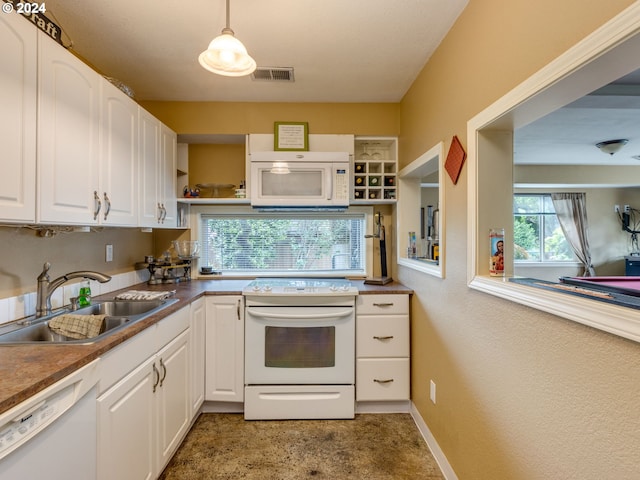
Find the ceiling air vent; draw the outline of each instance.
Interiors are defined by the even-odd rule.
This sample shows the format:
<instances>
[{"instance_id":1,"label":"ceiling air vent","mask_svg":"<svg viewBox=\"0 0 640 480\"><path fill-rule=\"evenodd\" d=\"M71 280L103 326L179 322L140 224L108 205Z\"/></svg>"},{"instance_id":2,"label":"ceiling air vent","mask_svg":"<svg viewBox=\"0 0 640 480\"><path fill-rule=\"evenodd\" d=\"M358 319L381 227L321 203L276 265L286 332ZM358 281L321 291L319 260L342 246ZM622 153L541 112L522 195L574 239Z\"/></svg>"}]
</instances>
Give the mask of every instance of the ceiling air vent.
<instances>
[{"instance_id":1,"label":"ceiling air vent","mask_svg":"<svg viewBox=\"0 0 640 480\"><path fill-rule=\"evenodd\" d=\"M251 75L251 79L258 81L287 82L294 82L294 73L292 67L258 67Z\"/></svg>"}]
</instances>

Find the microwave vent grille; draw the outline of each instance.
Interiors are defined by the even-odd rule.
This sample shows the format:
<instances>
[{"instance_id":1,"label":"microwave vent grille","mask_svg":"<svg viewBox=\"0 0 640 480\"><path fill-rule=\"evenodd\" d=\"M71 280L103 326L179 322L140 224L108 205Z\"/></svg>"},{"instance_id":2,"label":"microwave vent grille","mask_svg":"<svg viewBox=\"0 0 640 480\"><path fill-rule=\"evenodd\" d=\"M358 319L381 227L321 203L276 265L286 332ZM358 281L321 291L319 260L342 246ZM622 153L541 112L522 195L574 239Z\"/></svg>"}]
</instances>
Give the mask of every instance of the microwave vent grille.
<instances>
[{"instance_id":1,"label":"microwave vent grille","mask_svg":"<svg viewBox=\"0 0 640 480\"><path fill-rule=\"evenodd\" d=\"M294 82L294 71L292 67L258 67L251 75L252 80L261 81L284 82Z\"/></svg>"}]
</instances>

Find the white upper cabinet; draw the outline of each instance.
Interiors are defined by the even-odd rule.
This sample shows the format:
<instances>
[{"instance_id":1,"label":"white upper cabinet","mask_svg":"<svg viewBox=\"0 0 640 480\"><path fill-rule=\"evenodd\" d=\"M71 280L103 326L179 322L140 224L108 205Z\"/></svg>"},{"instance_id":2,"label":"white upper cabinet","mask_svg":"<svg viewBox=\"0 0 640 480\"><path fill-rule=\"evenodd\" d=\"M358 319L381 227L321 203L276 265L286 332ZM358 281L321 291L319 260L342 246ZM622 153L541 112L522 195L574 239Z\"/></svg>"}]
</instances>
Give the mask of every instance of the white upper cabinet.
<instances>
[{"instance_id":1,"label":"white upper cabinet","mask_svg":"<svg viewBox=\"0 0 640 480\"><path fill-rule=\"evenodd\" d=\"M0 103L2 107L0 115L0 142L3 150L2 175L0 175L0 220L10 222L35 222L36 127L37 39L37 30L18 14L0 15L0 43L4 49L0 69L3 87L0 91Z\"/></svg>"},{"instance_id":2,"label":"white upper cabinet","mask_svg":"<svg viewBox=\"0 0 640 480\"><path fill-rule=\"evenodd\" d=\"M39 222L64 224L137 226L138 107L135 102L78 59L43 35L39 40L39 60L40 70L38 133L38 162Z\"/></svg>"},{"instance_id":3,"label":"white upper cabinet","mask_svg":"<svg viewBox=\"0 0 640 480\"><path fill-rule=\"evenodd\" d=\"M154 227L171 228L176 226L177 206L176 189L177 135L144 109L139 108L139 117L140 139L139 150L140 166L139 189L140 200L139 211L139 225L147 227Z\"/></svg>"},{"instance_id":4,"label":"white upper cabinet","mask_svg":"<svg viewBox=\"0 0 640 480\"><path fill-rule=\"evenodd\" d=\"M38 100L39 104L38 119L38 222L43 223L70 224L96 224L103 207L99 185L100 77L89 67L39 31L39 83Z\"/></svg>"},{"instance_id":5,"label":"white upper cabinet","mask_svg":"<svg viewBox=\"0 0 640 480\"><path fill-rule=\"evenodd\" d=\"M158 203L159 191L158 178L158 165L160 153L160 123L157 119L141 108L139 108L139 225L151 227L159 226L162 218L162 212Z\"/></svg>"},{"instance_id":6,"label":"white upper cabinet","mask_svg":"<svg viewBox=\"0 0 640 480\"><path fill-rule=\"evenodd\" d=\"M137 183L138 157L138 105L120 90L104 79L101 79L102 87L101 129L100 188L99 194L102 198L103 205L99 220L103 224L130 226L137 226L138 216L138 187Z\"/></svg>"},{"instance_id":7,"label":"white upper cabinet","mask_svg":"<svg viewBox=\"0 0 640 480\"><path fill-rule=\"evenodd\" d=\"M161 144L160 172L159 182L160 202L164 210L163 226L166 228L177 226L177 197L176 193L177 175L177 134L162 124L160 132Z\"/></svg>"}]
</instances>

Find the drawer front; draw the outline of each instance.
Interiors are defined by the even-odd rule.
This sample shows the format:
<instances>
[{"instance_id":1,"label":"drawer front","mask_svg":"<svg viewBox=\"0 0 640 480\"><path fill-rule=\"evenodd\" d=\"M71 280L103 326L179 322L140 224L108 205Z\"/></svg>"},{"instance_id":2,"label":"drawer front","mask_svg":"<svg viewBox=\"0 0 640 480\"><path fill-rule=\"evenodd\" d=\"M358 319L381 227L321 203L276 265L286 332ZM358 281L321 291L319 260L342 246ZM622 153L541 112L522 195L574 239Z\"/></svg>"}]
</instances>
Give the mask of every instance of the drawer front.
<instances>
[{"instance_id":1,"label":"drawer front","mask_svg":"<svg viewBox=\"0 0 640 480\"><path fill-rule=\"evenodd\" d=\"M358 359L356 370L356 400L361 401L372 401L405 400L409 400L410 371L408 358L402 358L398 359Z\"/></svg>"},{"instance_id":2,"label":"drawer front","mask_svg":"<svg viewBox=\"0 0 640 480\"><path fill-rule=\"evenodd\" d=\"M392 314L409 314L409 295L405 294L390 294L388 295L359 295L357 299L356 314L373 314L377 315Z\"/></svg>"},{"instance_id":3,"label":"drawer front","mask_svg":"<svg viewBox=\"0 0 640 480\"><path fill-rule=\"evenodd\" d=\"M357 357L408 357L410 352L409 329L409 319L408 315L358 315L356 322L356 353Z\"/></svg>"}]
</instances>

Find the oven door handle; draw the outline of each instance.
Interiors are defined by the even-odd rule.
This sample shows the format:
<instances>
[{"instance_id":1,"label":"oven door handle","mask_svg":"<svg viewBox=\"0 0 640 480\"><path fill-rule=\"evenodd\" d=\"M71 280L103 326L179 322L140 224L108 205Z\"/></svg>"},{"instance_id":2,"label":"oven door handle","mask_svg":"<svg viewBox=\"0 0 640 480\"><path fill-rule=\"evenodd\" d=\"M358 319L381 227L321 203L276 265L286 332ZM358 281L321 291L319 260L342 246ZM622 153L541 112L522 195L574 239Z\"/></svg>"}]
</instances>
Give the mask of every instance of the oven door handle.
<instances>
[{"instance_id":1,"label":"oven door handle","mask_svg":"<svg viewBox=\"0 0 640 480\"><path fill-rule=\"evenodd\" d=\"M353 310L353 309L336 312L312 314L295 314L273 313L250 311L250 313L253 317L274 319L291 320L313 320L318 319L318 320L330 318L339 318L348 316L353 314Z\"/></svg>"}]
</instances>

